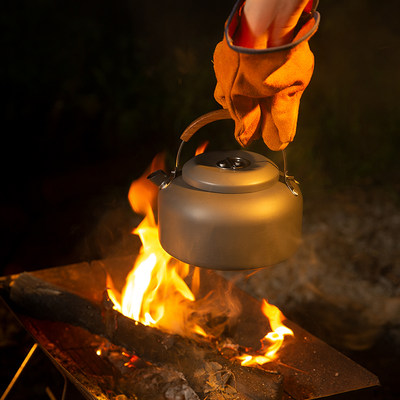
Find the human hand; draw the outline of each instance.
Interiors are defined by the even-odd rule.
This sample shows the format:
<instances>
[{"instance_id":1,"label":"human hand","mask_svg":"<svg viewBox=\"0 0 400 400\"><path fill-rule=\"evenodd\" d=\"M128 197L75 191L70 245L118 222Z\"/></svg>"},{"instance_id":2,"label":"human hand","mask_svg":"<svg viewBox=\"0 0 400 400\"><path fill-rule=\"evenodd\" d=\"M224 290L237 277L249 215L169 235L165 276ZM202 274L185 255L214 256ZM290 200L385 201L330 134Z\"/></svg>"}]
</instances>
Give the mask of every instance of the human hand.
<instances>
[{"instance_id":1,"label":"human hand","mask_svg":"<svg viewBox=\"0 0 400 400\"><path fill-rule=\"evenodd\" d=\"M300 99L312 76L314 63L314 58L307 42L318 28L320 14L313 10L314 0L248 0L243 7L241 3L237 3L227 22L223 41L218 44L214 53L214 67L217 83L214 95L217 102L230 112L231 117L235 120L235 137L242 146L246 146L252 141L262 137L266 145L272 150L283 150L295 137ZM250 32L247 25L243 30L243 22L249 22L244 17L245 5L258 3L258 12L253 14L257 18L249 40L239 43L237 38L247 38L237 34ZM299 19L304 9L304 18ZM268 7L261 12L262 6ZM253 10L247 13L252 15Z\"/></svg>"},{"instance_id":2,"label":"human hand","mask_svg":"<svg viewBox=\"0 0 400 400\"><path fill-rule=\"evenodd\" d=\"M235 44L240 46L259 49L280 46L288 43L292 40L294 29L303 11L311 0L246 0L242 13L241 23L238 31L235 37Z\"/></svg>"}]
</instances>

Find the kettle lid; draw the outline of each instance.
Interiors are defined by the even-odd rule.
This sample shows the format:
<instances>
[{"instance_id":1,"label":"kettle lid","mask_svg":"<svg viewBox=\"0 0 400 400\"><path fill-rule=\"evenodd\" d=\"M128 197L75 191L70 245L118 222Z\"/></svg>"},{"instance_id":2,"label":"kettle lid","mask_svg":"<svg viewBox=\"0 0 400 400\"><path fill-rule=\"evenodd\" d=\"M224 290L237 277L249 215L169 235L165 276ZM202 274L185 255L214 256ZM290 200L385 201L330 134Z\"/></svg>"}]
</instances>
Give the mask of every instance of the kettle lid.
<instances>
[{"instance_id":1,"label":"kettle lid","mask_svg":"<svg viewBox=\"0 0 400 400\"><path fill-rule=\"evenodd\" d=\"M198 189L212 192L223 193L245 193L258 191L266 188L279 180L279 169L272 161L260 154L243 150L231 150L229 151L212 151L203 153L194 157L184 164L182 171L182 179L189 185Z\"/></svg>"}]
</instances>

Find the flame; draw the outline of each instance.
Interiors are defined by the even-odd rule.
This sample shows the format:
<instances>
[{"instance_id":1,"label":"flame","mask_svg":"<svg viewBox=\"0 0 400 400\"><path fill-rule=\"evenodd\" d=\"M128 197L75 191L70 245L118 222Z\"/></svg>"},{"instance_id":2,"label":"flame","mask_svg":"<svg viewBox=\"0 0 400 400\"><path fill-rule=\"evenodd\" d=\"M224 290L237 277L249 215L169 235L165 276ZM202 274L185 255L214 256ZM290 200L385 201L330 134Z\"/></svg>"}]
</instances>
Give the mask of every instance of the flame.
<instances>
[{"instance_id":1,"label":"flame","mask_svg":"<svg viewBox=\"0 0 400 400\"><path fill-rule=\"evenodd\" d=\"M164 251L159 242L157 224L156 226L153 210L158 188L145 178L156 169L162 169L164 164L164 155L157 155L151 165L140 178L132 183L128 196L133 209L138 213L146 215L142 221L133 233L139 236L142 243L142 247L133 268L127 277L125 286L120 294L115 290L109 278L107 284L109 297L114 304L114 308L126 316L147 326L154 326L171 333L177 333L184 336L207 335L202 327L198 326L192 316L193 312L192 304L197 300L185 280L189 272L189 265L174 259ZM195 287L199 284L194 282Z\"/></svg>"},{"instance_id":2,"label":"flame","mask_svg":"<svg viewBox=\"0 0 400 400\"><path fill-rule=\"evenodd\" d=\"M153 172L160 169L164 169L165 161L165 154L160 152L152 161L150 165L142 175L140 178L132 182L128 195L128 198L133 209L136 213L147 216L145 217L149 219L149 224L156 226L155 225L153 210L156 206L158 188L151 182L147 178L148 175Z\"/></svg>"},{"instance_id":3,"label":"flame","mask_svg":"<svg viewBox=\"0 0 400 400\"><path fill-rule=\"evenodd\" d=\"M205 141L197 148L195 152L195 156L202 154L206 149L209 143L209 141L207 140Z\"/></svg>"},{"instance_id":4,"label":"flame","mask_svg":"<svg viewBox=\"0 0 400 400\"><path fill-rule=\"evenodd\" d=\"M153 211L156 207L157 194L159 189L146 178L153 171L164 168L164 154L155 157L150 166L141 177L133 182L129 191L128 197L133 209L138 213L144 215L144 219L133 232L140 237L142 247L131 271L127 276L125 285L121 293L116 290L110 277L107 277L108 294L116 310L126 316L147 326L153 326L170 333L195 338L199 337L210 339L221 334L227 325L233 323L240 313L240 302L225 289L223 293L219 292L217 288L203 297L198 299L200 284L200 269L192 267L190 288L185 280L188 276L190 271L189 265L174 259L161 248L158 236L158 230L155 220ZM282 324L284 317L277 308L264 300L262 310L269 320L272 331L267 334L262 340L261 352L254 354L243 354L238 357L243 365L264 364L274 359L278 350L281 346L285 335L293 334L291 330ZM195 154L199 154L204 151L208 143L204 143ZM210 318L220 322L209 324Z\"/></svg>"},{"instance_id":5,"label":"flame","mask_svg":"<svg viewBox=\"0 0 400 400\"><path fill-rule=\"evenodd\" d=\"M151 212L134 231L141 239L143 246L133 268L127 277L125 286L120 297L121 301L117 300L119 295L109 289L109 295L114 304L116 309L126 316L148 326L155 326L169 332L187 335L187 329L197 332L203 331L191 322L192 309L189 304L195 301L195 297L184 280L189 271L189 265L173 260L162 248L159 242L157 228L154 224L154 217Z\"/></svg>"},{"instance_id":6,"label":"flame","mask_svg":"<svg viewBox=\"0 0 400 400\"><path fill-rule=\"evenodd\" d=\"M266 334L261 340L262 347L258 352L259 354L252 355L248 354L244 354L238 357L238 358L243 366L260 365L273 361L277 357L277 353L283 344L284 338L287 335L293 336L293 331L284 325L282 322L285 318L281 311L275 306L267 302L267 300L263 299L262 308L264 315L268 318L272 331Z\"/></svg>"}]
</instances>

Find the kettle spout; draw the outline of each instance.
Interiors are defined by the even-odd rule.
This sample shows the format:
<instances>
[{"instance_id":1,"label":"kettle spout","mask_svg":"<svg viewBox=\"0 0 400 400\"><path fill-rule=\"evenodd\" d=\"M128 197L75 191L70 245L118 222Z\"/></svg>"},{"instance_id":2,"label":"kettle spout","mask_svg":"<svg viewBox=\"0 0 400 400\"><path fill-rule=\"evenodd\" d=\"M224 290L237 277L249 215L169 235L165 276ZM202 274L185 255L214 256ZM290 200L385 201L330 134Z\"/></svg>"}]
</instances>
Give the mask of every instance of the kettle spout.
<instances>
[{"instance_id":1,"label":"kettle spout","mask_svg":"<svg viewBox=\"0 0 400 400\"><path fill-rule=\"evenodd\" d=\"M147 180L148 178L151 182L160 187L160 189L164 188L170 181L170 177L167 173L162 170L158 170L148 175Z\"/></svg>"}]
</instances>

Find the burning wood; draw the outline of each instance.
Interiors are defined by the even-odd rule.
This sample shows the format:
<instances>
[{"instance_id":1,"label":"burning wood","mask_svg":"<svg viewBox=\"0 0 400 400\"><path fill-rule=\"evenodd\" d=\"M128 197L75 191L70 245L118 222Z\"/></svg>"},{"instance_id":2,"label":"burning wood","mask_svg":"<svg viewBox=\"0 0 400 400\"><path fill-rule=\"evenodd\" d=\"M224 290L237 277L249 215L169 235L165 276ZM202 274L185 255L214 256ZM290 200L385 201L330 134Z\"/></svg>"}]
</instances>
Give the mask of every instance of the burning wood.
<instances>
[{"instance_id":1,"label":"burning wood","mask_svg":"<svg viewBox=\"0 0 400 400\"><path fill-rule=\"evenodd\" d=\"M203 295L199 293L199 269L192 269L190 288L187 280L190 270L189 265L174 259L164 251L159 242L153 210L157 191L145 177L153 170L159 168L164 161L158 156L144 175L132 184L128 197L135 211L146 215L134 232L142 240L142 247L121 293L115 288L111 277L107 277L107 290L101 306L97 305L38 279L28 274L23 274L11 284L10 299L28 310L31 316L66 322L83 327L94 333L104 336L114 343L134 351L136 355L153 363L160 362L179 374L183 372L194 391L186 390L185 399L196 399L196 393L210 399L279 399L282 394L282 377L278 374L256 369L248 369L239 365L234 359L241 361L242 365L253 365L264 364L273 360L283 341L285 335L294 333L282 324L283 317L278 309L264 301L263 309L266 316L271 315L270 324L273 330L262 339L261 353L250 351L230 352L231 361L223 357L216 348L224 349L224 344L217 341L225 330L234 325L241 310L240 302L226 291L219 295L217 289ZM174 375L167 387L184 386L186 381ZM171 379L157 373L162 381Z\"/></svg>"},{"instance_id":2,"label":"burning wood","mask_svg":"<svg viewBox=\"0 0 400 400\"><path fill-rule=\"evenodd\" d=\"M125 350L108 342L100 347L96 353L101 357L106 360L116 369L115 386L125 394L131 394L142 400L156 400L175 399L179 398L187 400L199 400L198 396L189 385L183 374L177 371L170 366L166 366L160 367L143 361L135 355L130 354ZM127 400L127 396L123 398Z\"/></svg>"},{"instance_id":3,"label":"burning wood","mask_svg":"<svg viewBox=\"0 0 400 400\"><path fill-rule=\"evenodd\" d=\"M160 246L153 211L156 189L144 177L133 183L129 196L134 209L147 215L135 231L140 237L143 244L132 270L128 274L125 286L121 292L114 287L115 272L121 270L121 262L112 270L109 261L95 263L98 268L71 266L44 273L22 274L7 281L3 279L0 286L8 293L9 302L32 317L53 321L60 321L84 328L90 332L105 337L122 350L95 353L91 347L91 357L104 357L120 371L119 383L128 392L140 393L140 399L157 398L196 400L200 398L211 400L226 399L258 400L265 399L281 399L283 391L283 370L285 374L286 390L290 398L303 399L334 393L344 389L336 383L338 374L335 364L327 363L315 349L321 347L320 342L293 324L286 322L296 333L283 324L284 317L278 309L264 300L261 314L257 300L245 296L217 275L192 267L171 258ZM365 384L372 385L377 381L370 374L351 365L348 369L356 380L347 385L350 390ZM270 363L278 373L248 366ZM294 336L286 347L281 347L286 335ZM105 283L98 275L113 270ZM134 354L121 364L125 349ZM140 381L144 386L132 386L131 380ZM223 290L219 292L218 283L225 282ZM323 350L335 360L332 350ZM146 201L139 193L150 194ZM98 294L103 292L103 300Z\"/></svg>"},{"instance_id":4,"label":"burning wood","mask_svg":"<svg viewBox=\"0 0 400 400\"><path fill-rule=\"evenodd\" d=\"M101 306L46 282L28 273L24 273L9 283L10 299L15 305L20 307L31 316L41 319L64 322L82 327L93 333L106 337L115 344L134 352L137 356L152 363L160 363L167 366L173 370L184 374L191 387L201 398L226 399L280 399L282 394L282 376L277 373L272 373L261 369L244 367L223 357L210 343L203 341L196 341L176 335L172 335L134 321L111 309L107 297Z\"/></svg>"},{"instance_id":5,"label":"burning wood","mask_svg":"<svg viewBox=\"0 0 400 400\"><path fill-rule=\"evenodd\" d=\"M163 363L179 373L183 372L195 392L210 399L279 399L282 393L282 376L276 373L270 373L260 369L250 369L240 366L237 361L247 366L264 364L273 360L283 341L285 335L293 332L282 324L283 317L278 309L265 301L263 308L265 315L271 314L270 326L274 329L262 339L261 353L236 346L234 352L230 351L230 360L222 356L217 348L227 354L224 344L220 337L224 331L235 325L240 310L240 302L226 291L218 296L218 290L200 294L199 270L193 268L188 285L189 265L174 259L164 251L159 242L157 227L153 212L158 189L146 179L149 173L163 166L163 157L158 155L141 178L133 182L129 194L129 199L134 210L146 216L134 232L142 240L142 247L121 293L115 287L111 277L107 276L107 290L102 305L96 304L43 281L29 274L22 274L11 284L10 299L35 317L65 322L85 328L91 332L106 337L114 343L133 351L139 357L152 363ZM181 387L185 381L178 380Z\"/></svg>"},{"instance_id":6,"label":"burning wood","mask_svg":"<svg viewBox=\"0 0 400 400\"><path fill-rule=\"evenodd\" d=\"M138 213L144 214L145 218L134 231L141 239L142 247L131 272L128 274L122 294L115 289L112 281L109 277L107 284L109 288L108 293L114 304L114 308L126 316L147 326L153 326L167 332L195 339L199 336L210 339L220 336L226 325L234 324L241 310L239 301L226 293L217 296L215 289L198 300L199 276L198 269L194 270L190 287L185 280L189 273L189 265L174 259L161 247L158 236L158 231L153 212L155 206L158 189L147 180L147 176L157 169L164 168L163 156L156 156L148 170L137 180L132 183L129 193L129 199L134 210ZM267 333L262 341L260 352L253 351L249 354L242 354L237 358L245 365L261 365L273 360L283 342L285 335L293 335L292 331L283 325L283 316L275 306L269 304L264 300L263 311L269 320L272 331L268 333L268 325L266 329ZM211 328L208 323L211 315L213 320L226 321ZM207 142L198 149L196 153L204 152Z\"/></svg>"},{"instance_id":7,"label":"burning wood","mask_svg":"<svg viewBox=\"0 0 400 400\"><path fill-rule=\"evenodd\" d=\"M32 272L28 282L47 282L42 291L37 288L24 289L23 278L17 286L11 283L20 277L0 278L0 287L2 296L28 331L53 360L64 370L75 385L85 391L85 397L95 400L110 398L121 400L126 398L116 396L121 392L116 391L114 374L110 370L110 363L95 353L104 339L70 324L51 321L50 304L57 302L55 317L60 319L75 320L97 332L99 327L108 335L114 334L114 340L137 345L138 350L160 359L168 360L168 356L174 356L177 364L184 367L180 360L184 361L192 368L183 372L189 384L189 372L195 370L200 353L191 353L183 360L182 351L186 347L175 348L183 341L189 345L194 341L162 333L154 328L146 327L120 315L114 320L115 310L110 309L101 315L102 294L106 285L105 270L109 273L120 288L132 264L132 257L126 257L58 267ZM274 377L283 380L284 399L301 400L326 397L379 384L377 377L342 355L291 321L286 320L285 324L293 330L294 336L289 338L279 350L279 357L266 366L281 374ZM259 302L233 285L230 290L240 299L242 311L235 326L230 329L229 334L233 341L247 347L256 348L268 323L261 311ZM240 393L243 389L249 398L260 398L268 387L271 375L257 368L244 368L234 362L236 370L226 358L223 365L218 360L206 359L208 363L216 362L235 374L228 383ZM201 284L199 293L208 293L211 287L227 285L225 280L211 271L200 270ZM18 290L22 296L27 295L26 305L34 309L47 320L28 316L29 312L24 312L9 299L9 290ZM212 344L193 342L203 351ZM227 357L238 353L225 347L224 352ZM122 364L129 361L121 352ZM240 376L238 367L248 373ZM114 333L116 321L120 329ZM164 366L169 361L155 364ZM133 333L128 327L137 328ZM110 327L106 333L105 325ZM214 346L213 351L219 355ZM95 310L91 312L94 304Z\"/></svg>"}]
</instances>

